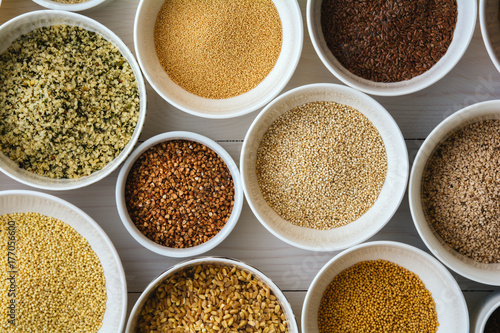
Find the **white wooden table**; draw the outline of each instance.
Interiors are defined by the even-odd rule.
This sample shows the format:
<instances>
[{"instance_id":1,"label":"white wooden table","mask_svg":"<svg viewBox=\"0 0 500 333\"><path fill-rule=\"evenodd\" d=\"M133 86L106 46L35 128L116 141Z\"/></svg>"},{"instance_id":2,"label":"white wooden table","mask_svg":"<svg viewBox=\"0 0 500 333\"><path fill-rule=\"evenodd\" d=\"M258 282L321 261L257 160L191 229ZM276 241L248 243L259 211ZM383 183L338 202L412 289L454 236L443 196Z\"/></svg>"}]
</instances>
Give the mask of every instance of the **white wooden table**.
<instances>
[{"instance_id":1,"label":"white wooden table","mask_svg":"<svg viewBox=\"0 0 500 333\"><path fill-rule=\"evenodd\" d=\"M435 126L452 113L464 107L477 102L500 98L500 76L488 56L482 40L478 21L473 39L463 58L449 74L431 87L416 93L399 97L375 97L392 115L400 127L407 144L411 163L421 143ZM338 252L313 252L297 249L279 240L262 227L245 202L239 222L229 237L218 247L206 254L237 258L257 267L272 279L285 293L291 303L299 325L303 300L306 292L314 276L323 265ZM82 189L62 192L48 192L72 203L82 209L100 224L117 248L124 267L129 295L128 302L129 311L145 287L151 280L175 263L184 260L160 256L142 247L130 236L120 221L115 205L114 193L117 175L116 171L104 180ZM241 117L225 120L209 120L189 115L168 104L148 85L148 101L147 118L142 132L141 141L163 132L175 130L185 130L199 133L217 141L238 161L243 139L248 128L259 111ZM102 23L115 32L134 53L133 22L139 0L114 0L105 6L82 13ZM306 0L299 0L304 22L304 45L301 58L295 73L284 91L306 84L327 82L340 83L323 65L313 49L307 31L305 17ZM403 242L428 251L414 227L409 210L407 196L389 224L369 240L390 240ZM489 293L500 288L476 283L453 273L463 291L470 310ZM0 24L25 12L44 9L30 0L3 0L0 9ZM0 190L21 189L33 189L18 183L0 172Z\"/></svg>"}]
</instances>

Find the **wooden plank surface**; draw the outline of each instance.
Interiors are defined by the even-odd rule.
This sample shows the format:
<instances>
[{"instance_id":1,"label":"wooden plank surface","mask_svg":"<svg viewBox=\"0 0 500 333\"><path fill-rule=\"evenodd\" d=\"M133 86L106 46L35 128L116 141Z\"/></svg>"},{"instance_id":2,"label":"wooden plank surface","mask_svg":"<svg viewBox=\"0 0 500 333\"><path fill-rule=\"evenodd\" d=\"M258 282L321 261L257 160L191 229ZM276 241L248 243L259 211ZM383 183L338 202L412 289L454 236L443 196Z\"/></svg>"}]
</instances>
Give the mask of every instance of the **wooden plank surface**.
<instances>
[{"instance_id":1,"label":"wooden plank surface","mask_svg":"<svg viewBox=\"0 0 500 333\"><path fill-rule=\"evenodd\" d=\"M465 106L478 102L500 97L500 75L489 59L482 40L478 23L471 43L463 58L449 74L432 86L419 92L400 97L375 97L391 114L399 125L407 143L411 163L424 139L436 125L449 115ZM314 252L297 249L277 239L261 226L245 202L239 222L230 236L220 245L206 255L229 256L242 260L257 267L271 278L287 295L299 320L303 299L310 283L320 268L338 252ZM120 221L116 208L114 194L118 170L102 181L82 189L62 192L42 191L55 195L72 203L82 209L99 223L111 239L118 251L124 266L129 293L129 310L140 293L152 279L175 263L184 260L160 256L141 247L128 233ZM148 103L147 118L141 137L141 141L163 132L174 130L184 130L196 132L218 141L238 163L240 151L245 133L258 112L227 120L208 120L189 115L163 101L148 84ZM133 23L138 0L113 0L104 7L82 13L102 23L115 32L134 53ZM284 91L306 84L323 82L340 83L323 65L315 53L308 35L305 22L305 0L299 0L304 21L304 47L298 68ZM389 224L369 240L391 240L403 242L427 250L417 233L410 214L406 195L401 205ZM489 293L500 288L476 283L453 273L464 293L470 309ZM43 8L29 0L3 0L0 9L0 24L20 14ZM31 189L0 173L0 190L19 189Z\"/></svg>"}]
</instances>

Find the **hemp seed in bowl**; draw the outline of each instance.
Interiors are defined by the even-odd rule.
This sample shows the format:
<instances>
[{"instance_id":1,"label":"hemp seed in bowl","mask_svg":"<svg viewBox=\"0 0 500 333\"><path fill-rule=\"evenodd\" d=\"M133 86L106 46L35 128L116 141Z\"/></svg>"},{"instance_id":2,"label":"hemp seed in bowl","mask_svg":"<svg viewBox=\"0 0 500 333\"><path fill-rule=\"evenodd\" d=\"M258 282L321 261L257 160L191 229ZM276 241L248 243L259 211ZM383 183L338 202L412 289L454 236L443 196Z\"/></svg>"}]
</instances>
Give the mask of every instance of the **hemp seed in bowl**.
<instances>
[{"instance_id":1,"label":"hemp seed in bowl","mask_svg":"<svg viewBox=\"0 0 500 333\"><path fill-rule=\"evenodd\" d=\"M21 36L0 56L0 150L25 170L45 177L73 179L88 176L104 167L116 158L132 138L139 116L139 92L135 76L129 64L116 47L99 34L77 26L63 25L55 25L36 29Z\"/></svg>"}]
</instances>

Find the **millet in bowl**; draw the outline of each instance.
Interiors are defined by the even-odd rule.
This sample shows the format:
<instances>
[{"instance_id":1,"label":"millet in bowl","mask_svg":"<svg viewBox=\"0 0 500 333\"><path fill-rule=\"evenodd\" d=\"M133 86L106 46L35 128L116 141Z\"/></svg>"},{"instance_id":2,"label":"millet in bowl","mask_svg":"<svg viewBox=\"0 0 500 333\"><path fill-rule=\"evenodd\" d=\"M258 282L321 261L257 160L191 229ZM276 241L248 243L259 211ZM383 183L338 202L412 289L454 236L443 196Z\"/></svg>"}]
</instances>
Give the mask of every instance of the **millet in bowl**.
<instances>
[{"instance_id":1,"label":"millet in bowl","mask_svg":"<svg viewBox=\"0 0 500 333\"><path fill-rule=\"evenodd\" d=\"M117 36L97 22L79 14L59 11L40 11L24 14L4 24L1 33L4 38L0 46L0 114L0 169L12 178L29 185L45 189L62 190L86 186L103 178L113 171L126 157L133 147L139 136L145 116L145 88L138 66L130 52Z\"/></svg>"},{"instance_id":2,"label":"millet in bowl","mask_svg":"<svg viewBox=\"0 0 500 333\"><path fill-rule=\"evenodd\" d=\"M89 10L98 7L103 4L112 1L110 0L32 0L41 6L54 10L62 10L75 12Z\"/></svg>"}]
</instances>

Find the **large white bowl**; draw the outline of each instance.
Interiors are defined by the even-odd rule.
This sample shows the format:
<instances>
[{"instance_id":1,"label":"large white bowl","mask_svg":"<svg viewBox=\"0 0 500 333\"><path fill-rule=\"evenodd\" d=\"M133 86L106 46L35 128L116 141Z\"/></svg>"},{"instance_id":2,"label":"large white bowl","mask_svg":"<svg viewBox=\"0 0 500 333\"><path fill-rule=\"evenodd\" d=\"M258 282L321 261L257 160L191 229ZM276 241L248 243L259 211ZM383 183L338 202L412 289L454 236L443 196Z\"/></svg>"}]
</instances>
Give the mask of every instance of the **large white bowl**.
<instances>
[{"instance_id":1,"label":"large white bowl","mask_svg":"<svg viewBox=\"0 0 500 333\"><path fill-rule=\"evenodd\" d=\"M476 333L484 333L484 330L489 318L494 311L500 307L500 292L498 291L490 294L477 305L471 317L471 332Z\"/></svg>"},{"instance_id":2,"label":"large white bowl","mask_svg":"<svg viewBox=\"0 0 500 333\"><path fill-rule=\"evenodd\" d=\"M90 175L76 179L54 179L36 174L21 168L7 156L0 152L0 170L12 178L27 185L42 189L51 190L67 190L79 188L92 184L102 179L108 175L118 167L123 162L134 147L138 139L142 129L146 113L146 90L144 81L139 67L133 55L124 43L110 30L98 22L83 15L65 11L44 10L27 13L19 16L3 24L0 28L0 52L4 52L9 47L13 41L22 35L40 27L62 24L76 26L98 33L118 48L129 63L133 71L137 81L139 91L140 103L139 118L133 134L129 142L118 156L101 170L95 172Z\"/></svg>"},{"instance_id":3,"label":"large white bowl","mask_svg":"<svg viewBox=\"0 0 500 333\"><path fill-rule=\"evenodd\" d=\"M98 6L110 0L88 0L84 2L80 3L70 4L60 3L55 1L49 0L32 0L36 3L46 8L56 10L61 10L72 11L74 12L87 10Z\"/></svg>"},{"instance_id":4,"label":"large white bowl","mask_svg":"<svg viewBox=\"0 0 500 333\"><path fill-rule=\"evenodd\" d=\"M137 301L132 309L126 326L125 333L134 333L137 326L141 309L160 284L176 273L203 264L214 264L231 266L252 273L256 278L264 283L268 286L279 302L288 322L288 331L291 333L297 333L299 332L295 318L290 304L278 286L269 278L257 269L241 261L229 258L213 257L204 257L189 260L177 264L173 266L152 281L145 289Z\"/></svg>"},{"instance_id":5,"label":"large white bowl","mask_svg":"<svg viewBox=\"0 0 500 333\"><path fill-rule=\"evenodd\" d=\"M409 270L417 275L431 294L436 304L437 317L439 324L437 332L468 332L469 327L468 310L463 294L455 280L445 267L430 255L419 249L403 243L388 241L378 241L365 243L351 248L342 252L325 264L312 281L305 298L302 313L302 333L314 333L319 332L317 322L319 305L324 292L334 277L344 270L362 261L382 259L396 264Z\"/></svg>"},{"instance_id":6,"label":"large white bowl","mask_svg":"<svg viewBox=\"0 0 500 333\"><path fill-rule=\"evenodd\" d=\"M409 186L409 202L411 214L418 233L430 251L441 261L452 270L465 277L481 283L500 286L500 264L486 264L477 262L466 256L459 253L443 242L433 231L429 225L425 217L421 201L422 177L427 161L437 145L449 135L467 124L486 119L500 119L500 100L494 100L475 104L454 113L443 121L431 132L422 145L415 158L410 175Z\"/></svg>"},{"instance_id":7,"label":"large white bowl","mask_svg":"<svg viewBox=\"0 0 500 333\"><path fill-rule=\"evenodd\" d=\"M118 212L123 223L127 230L133 237L138 242L147 249L162 255L172 257L186 257L198 255L206 252L212 249L222 242L231 232L235 226L239 218L243 203L243 193L240 175L238 168L231 156L218 144L212 140L196 133L180 131L175 131L157 135L147 140L138 147L129 157L124 164L118 176L115 195ZM198 142L208 147L221 157L227 166L232 176L234 187L234 204L229 218L224 227L212 238L204 243L196 246L184 248L173 248L158 244L145 236L135 225L128 212L125 200L125 188L128 175L135 161L146 151L150 148L162 142L173 140L186 140Z\"/></svg>"},{"instance_id":8,"label":"large white bowl","mask_svg":"<svg viewBox=\"0 0 500 333\"><path fill-rule=\"evenodd\" d=\"M134 41L137 58L147 80L160 96L178 109L197 116L209 118L227 118L239 116L252 112L265 105L276 96L285 86L294 72L301 54L303 41L303 27L302 18L299 6L296 0L273 0L278 11L282 24L283 38L281 52L275 66L265 79L256 87L248 92L235 97L224 99L210 99L201 97L186 91L171 80L161 66L156 53L154 43L154 29L156 18L164 0L141 0L138 7L134 27Z\"/></svg>"},{"instance_id":9,"label":"large white bowl","mask_svg":"<svg viewBox=\"0 0 500 333\"><path fill-rule=\"evenodd\" d=\"M0 191L0 215L19 213L35 212L58 219L66 223L73 228L82 236L86 239L98 257L103 268L106 284L107 299L106 304L106 308L103 319L103 324L99 332L120 332L124 327L127 308L127 291L125 275L119 256L111 241L98 224L89 216L84 212L75 206L63 200L51 195L33 191L9 190L11 191Z\"/></svg>"},{"instance_id":10,"label":"large white bowl","mask_svg":"<svg viewBox=\"0 0 500 333\"><path fill-rule=\"evenodd\" d=\"M479 11L480 26L483 39L485 45L490 58L498 71L500 71L500 27L499 12L500 0L480 0Z\"/></svg>"},{"instance_id":11,"label":"large white bowl","mask_svg":"<svg viewBox=\"0 0 500 333\"><path fill-rule=\"evenodd\" d=\"M403 95L415 92L428 87L442 78L456 65L466 51L474 32L476 22L477 8L477 4L476 0L457 0L458 10L457 22L452 41L445 55L430 69L424 73L407 81L387 83L370 81L355 75L341 65L331 52L328 47L324 39L321 26L321 6L322 0L307 0L307 24L310 38L316 52L323 63L331 73L344 83L350 86L370 94L384 96L390 96Z\"/></svg>"},{"instance_id":12,"label":"large white bowl","mask_svg":"<svg viewBox=\"0 0 500 333\"><path fill-rule=\"evenodd\" d=\"M377 102L368 95L345 86L333 84L313 84L296 88L281 95L264 108L251 125L246 135L241 152L240 165L245 195L253 212L260 222L273 234L280 239L296 247L314 251L329 251L340 250L362 242L366 240L380 230L391 218L399 206L405 192L409 170L409 164L407 151L404 139L396 123L388 112ZM388 166L386 179L379 196L372 208L357 220L344 226L327 230L319 230L293 225L279 216L267 203L263 197L257 180L256 169L257 151L263 136L274 121L281 115L295 107L312 101L331 101L353 107L359 111L372 122L380 134L386 149Z\"/></svg>"}]
</instances>

